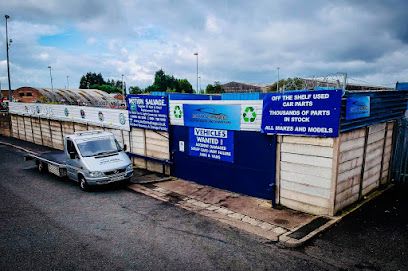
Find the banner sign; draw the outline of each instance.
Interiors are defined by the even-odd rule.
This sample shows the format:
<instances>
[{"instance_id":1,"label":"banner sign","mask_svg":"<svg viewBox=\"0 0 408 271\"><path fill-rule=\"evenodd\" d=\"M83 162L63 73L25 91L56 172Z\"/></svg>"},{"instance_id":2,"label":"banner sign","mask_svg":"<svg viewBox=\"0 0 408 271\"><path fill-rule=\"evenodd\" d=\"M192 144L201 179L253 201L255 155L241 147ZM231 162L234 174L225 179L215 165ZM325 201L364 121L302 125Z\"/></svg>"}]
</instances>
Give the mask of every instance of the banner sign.
<instances>
[{"instance_id":1,"label":"banner sign","mask_svg":"<svg viewBox=\"0 0 408 271\"><path fill-rule=\"evenodd\" d=\"M130 126L140 128L154 130L164 131L168 131L168 102L167 98L163 96L147 95L128 95L127 98L128 105L129 117Z\"/></svg>"},{"instance_id":2,"label":"banner sign","mask_svg":"<svg viewBox=\"0 0 408 271\"><path fill-rule=\"evenodd\" d=\"M228 130L240 130L240 122L241 106L239 105L202 104L183 104L184 120L184 125L189 127L212 128Z\"/></svg>"},{"instance_id":3,"label":"banner sign","mask_svg":"<svg viewBox=\"0 0 408 271\"><path fill-rule=\"evenodd\" d=\"M271 134L294 135L304 135L326 137L337 137L339 133L340 113L342 90L320 90L318 91L293 91L285 93L279 93L269 94L264 97L261 132Z\"/></svg>"},{"instance_id":4,"label":"banner sign","mask_svg":"<svg viewBox=\"0 0 408 271\"><path fill-rule=\"evenodd\" d=\"M127 110L117 109L111 109L99 107L78 106L58 104L27 103L26 103L11 102L9 111L11 114L15 114L41 118L51 119L63 121L67 121L87 124L124 130L130 131L130 129Z\"/></svg>"},{"instance_id":5,"label":"banner sign","mask_svg":"<svg viewBox=\"0 0 408 271\"><path fill-rule=\"evenodd\" d=\"M222 130L211 129L197 128L189 127L189 155L192 156L205 158L233 163L234 161L234 131Z\"/></svg>"},{"instance_id":6,"label":"banner sign","mask_svg":"<svg viewBox=\"0 0 408 271\"><path fill-rule=\"evenodd\" d=\"M358 119L359 118L369 117L370 115L370 96L352 96L347 98L346 107L346 120Z\"/></svg>"}]
</instances>

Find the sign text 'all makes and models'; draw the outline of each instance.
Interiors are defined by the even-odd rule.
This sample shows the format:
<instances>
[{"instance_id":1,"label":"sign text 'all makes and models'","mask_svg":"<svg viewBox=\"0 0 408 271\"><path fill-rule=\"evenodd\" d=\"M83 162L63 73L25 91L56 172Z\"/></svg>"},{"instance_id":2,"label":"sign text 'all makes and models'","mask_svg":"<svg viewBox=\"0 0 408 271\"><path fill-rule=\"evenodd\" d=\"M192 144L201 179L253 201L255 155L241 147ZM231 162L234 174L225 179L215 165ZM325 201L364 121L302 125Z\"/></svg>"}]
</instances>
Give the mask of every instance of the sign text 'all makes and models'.
<instances>
[{"instance_id":1,"label":"sign text 'all makes and models'","mask_svg":"<svg viewBox=\"0 0 408 271\"><path fill-rule=\"evenodd\" d=\"M262 132L270 134L280 134L287 135L292 134L328 137L337 137L339 132L340 112L342 90L320 90L318 91L295 91L284 93L279 93L266 95L264 99L262 125Z\"/></svg>"},{"instance_id":2,"label":"sign text 'all makes and models'","mask_svg":"<svg viewBox=\"0 0 408 271\"><path fill-rule=\"evenodd\" d=\"M162 96L146 95L129 95L127 98L128 102L129 118L130 127L134 127L146 129L164 131L168 131L168 102L167 98Z\"/></svg>"}]
</instances>

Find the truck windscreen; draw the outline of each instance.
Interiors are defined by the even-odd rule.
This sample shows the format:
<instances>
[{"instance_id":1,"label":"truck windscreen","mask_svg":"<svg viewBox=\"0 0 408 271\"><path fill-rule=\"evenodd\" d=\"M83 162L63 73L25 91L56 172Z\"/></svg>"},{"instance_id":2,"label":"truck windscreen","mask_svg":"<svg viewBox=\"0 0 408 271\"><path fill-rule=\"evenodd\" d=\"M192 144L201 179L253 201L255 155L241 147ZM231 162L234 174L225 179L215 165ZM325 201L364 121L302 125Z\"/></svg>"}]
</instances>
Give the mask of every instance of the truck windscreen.
<instances>
[{"instance_id":1,"label":"truck windscreen","mask_svg":"<svg viewBox=\"0 0 408 271\"><path fill-rule=\"evenodd\" d=\"M88 157L101 155L115 153L122 150L121 149L121 148L115 139L108 137L102 137L100 138L94 138L86 140L76 140L77 145L82 156L84 157Z\"/></svg>"}]
</instances>

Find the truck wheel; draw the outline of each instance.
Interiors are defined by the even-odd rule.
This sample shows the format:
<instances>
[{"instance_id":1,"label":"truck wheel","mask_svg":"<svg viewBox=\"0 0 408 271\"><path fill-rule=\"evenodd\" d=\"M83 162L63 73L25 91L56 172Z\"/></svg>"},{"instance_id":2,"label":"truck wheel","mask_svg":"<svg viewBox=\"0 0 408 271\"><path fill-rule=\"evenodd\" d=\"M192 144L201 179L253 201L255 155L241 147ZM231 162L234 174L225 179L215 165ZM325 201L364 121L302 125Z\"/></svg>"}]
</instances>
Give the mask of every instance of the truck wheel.
<instances>
[{"instance_id":1,"label":"truck wheel","mask_svg":"<svg viewBox=\"0 0 408 271\"><path fill-rule=\"evenodd\" d=\"M89 186L86 180L83 176L80 176L79 179L79 183L81 190L85 191L89 191Z\"/></svg>"},{"instance_id":2,"label":"truck wheel","mask_svg":"<svg viewBox=\"0 0 408 271\"><path fill-rule=\"evenodd\" d=\"M37 167L40 173L45 173L47 170L47 165L42 162L38 162Z\"/></svg>"}]
</instances>

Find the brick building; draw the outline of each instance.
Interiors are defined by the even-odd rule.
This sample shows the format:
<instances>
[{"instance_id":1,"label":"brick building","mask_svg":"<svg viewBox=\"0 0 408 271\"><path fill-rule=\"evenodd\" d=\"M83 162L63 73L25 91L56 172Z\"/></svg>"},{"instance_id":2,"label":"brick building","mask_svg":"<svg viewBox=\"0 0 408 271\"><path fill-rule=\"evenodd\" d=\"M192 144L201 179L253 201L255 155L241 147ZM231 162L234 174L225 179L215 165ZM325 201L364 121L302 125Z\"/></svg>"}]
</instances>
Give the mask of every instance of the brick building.
<instances>
[{"instance_id":1,"label":"brick building","mask_svg":"<svg viewBox=\"0 0 408 271\"><path fill-rule=\"evenodd\" d=\"M222 85L221 86L226 93L241 92L239 93L246 92L262 92L262 87L258 85L249 84L236 82L233 81Z\"/></svg>"}]
</instances>

